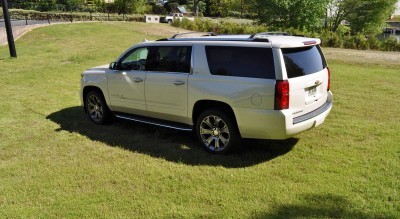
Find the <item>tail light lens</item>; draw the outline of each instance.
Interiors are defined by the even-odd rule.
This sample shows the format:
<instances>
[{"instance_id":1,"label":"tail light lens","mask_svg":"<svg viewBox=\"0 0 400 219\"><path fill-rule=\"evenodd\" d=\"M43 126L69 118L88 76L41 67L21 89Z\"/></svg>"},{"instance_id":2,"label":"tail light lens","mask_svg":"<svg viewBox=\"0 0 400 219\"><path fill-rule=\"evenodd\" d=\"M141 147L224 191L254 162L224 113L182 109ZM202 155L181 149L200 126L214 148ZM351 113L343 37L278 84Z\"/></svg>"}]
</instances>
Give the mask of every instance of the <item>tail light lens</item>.
<instances>
[{"instance_id":1,"label":"tail light lens","mask_svg":"<svg viewBox=\"0 0 400 219\"><path fill-rule=\"evenodd\" d=\"M327 68L328 74L328 82L327 91L330 91L330 70L331 69Z\"/></svg>"},{"instance_id":2,"label":"tail light lens","mask_svg":"<svg viewBox=\"0 0 400 219\"><path fill-rule=\"evenodd\" d=\"M279 110L288 109L289 107L289 82L286 80L278 80L276 81L275 90L275 104L274 108L275 110Z\"/></svg>"}]
</instances>

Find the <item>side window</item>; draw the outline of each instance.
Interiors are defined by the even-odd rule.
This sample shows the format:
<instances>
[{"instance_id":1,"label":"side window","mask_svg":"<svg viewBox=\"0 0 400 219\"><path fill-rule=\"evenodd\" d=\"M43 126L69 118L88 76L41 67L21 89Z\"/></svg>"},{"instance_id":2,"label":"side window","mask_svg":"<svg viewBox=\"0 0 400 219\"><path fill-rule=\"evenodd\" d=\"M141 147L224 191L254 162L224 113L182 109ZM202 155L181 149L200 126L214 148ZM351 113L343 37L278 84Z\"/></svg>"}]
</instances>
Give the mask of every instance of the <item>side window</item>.
<instances>
[{"instance_id":1,"label":"side window","mask_svg":"<svg viewBox=\"0 0 400 219\"><path fill-rule=\"evenodd\" d=\"M271 48L241 47L215 46L205 46L206 54L209 67L211 74L216 75L220 75L242 77L260 78L269 79L275 79L275 71L273 55Z\"/></svg>"},{"instance_id":2,"label":"side window","mask_svg":"<svg viewBox=\"0 0 400 219\"><path fill-rule=\"evenodd\" d=\"M149 61L147 66L147 70L152 71L171 72L175 72L190 73L190 66L192 46L162 46L156 48L149 58Z\"/></svg>"},{"instance_id":3,"label":"side window","mask_svg":"<svg viewBox=\"0 0 400 219\"><path fill-rule=\"evenodd\" d=\"M142 71L146 70L145 65L146 67L146 62L148 54L148 48L146 47L142 48L138 48L133 50L124 56L120 61L120 70L142 70Z\"/></svg>"}]
</instances>

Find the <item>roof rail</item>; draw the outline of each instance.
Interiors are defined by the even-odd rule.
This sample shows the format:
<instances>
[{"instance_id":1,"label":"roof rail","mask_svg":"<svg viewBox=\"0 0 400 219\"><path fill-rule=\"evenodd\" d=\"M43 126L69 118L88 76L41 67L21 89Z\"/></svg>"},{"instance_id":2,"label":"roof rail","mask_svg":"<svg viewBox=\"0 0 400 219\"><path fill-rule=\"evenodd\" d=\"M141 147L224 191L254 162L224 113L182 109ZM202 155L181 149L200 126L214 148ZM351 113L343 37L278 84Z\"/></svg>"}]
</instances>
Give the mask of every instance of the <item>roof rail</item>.
<instances>
[{"instance_id":1,"label":"roof rail","mask_svg":"<svg viewBox=\"0 0 400 219\"><path fill-rule=\"evenodd\" d=\"M184 33L176 34L169 39L185 38L187 38L183 36L187 35L190 35L190 37L195 37L212 36L216 36L218 35L212 32L199 32L193 31L195 32L186 32Z\"/></svg>"},{"instance_id":2,"label":"roof rail","mask_svg":"<svg viewBox=\"0 0 400 219\"><path fill-rule=\"evenodd\" d=\"M253 39L258 37L262 37L260 38L267 36L289 36L291 35L285 32L260 32L262 33L257 33L250 36L250 38L254 38Z\"/></svg>"}]
</instances>

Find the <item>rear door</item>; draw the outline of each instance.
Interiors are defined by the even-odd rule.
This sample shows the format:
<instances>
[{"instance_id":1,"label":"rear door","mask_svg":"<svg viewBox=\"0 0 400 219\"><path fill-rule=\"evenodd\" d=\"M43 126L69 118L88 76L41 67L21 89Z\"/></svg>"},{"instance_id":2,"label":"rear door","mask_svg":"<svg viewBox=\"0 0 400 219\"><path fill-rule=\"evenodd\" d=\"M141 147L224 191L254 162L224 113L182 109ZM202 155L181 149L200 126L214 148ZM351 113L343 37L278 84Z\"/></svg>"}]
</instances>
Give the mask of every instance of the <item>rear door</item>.
<instances>
[{"instance_id":1,"label":"rear door","mask_svg":"<svg viewBox=\"0 0 400 219\"><path fill-rule=\"evenodd\" d=\"M161 46L155 47L151 53L147 67L148 71L146 76L145 87L145 94L147 113L151 117L178 122L186 123L188 119L187 114L188 110L188 106L187 102L188 98L188 77L190 73L190 68L192 49L192 45L178 45L174 46Z\"/></svg>"},{"instance_id":2,"label":"rear door","mask_svg":"<svg viewBox=\"0 0 400 219\"><path fill-rule=\"evenodd\" d=\"M294 48L281 48L285 64L288 79L290 86L290 102L289 107L293 112L293 117L297 117L311 112L319 108L327 101L328 93L327 91L329 78L327 65L320 48L317 44L313 46Z\"/></svg>"}]
</instances>

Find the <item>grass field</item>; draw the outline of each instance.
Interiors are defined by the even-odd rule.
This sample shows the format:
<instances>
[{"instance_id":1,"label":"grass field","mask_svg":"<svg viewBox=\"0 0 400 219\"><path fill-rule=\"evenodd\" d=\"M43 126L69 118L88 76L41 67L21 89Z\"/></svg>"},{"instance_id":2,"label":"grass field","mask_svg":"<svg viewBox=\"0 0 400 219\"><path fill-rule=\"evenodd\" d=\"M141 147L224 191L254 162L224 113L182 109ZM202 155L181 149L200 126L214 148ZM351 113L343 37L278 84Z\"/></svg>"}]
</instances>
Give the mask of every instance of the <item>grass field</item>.
<instances>
[{"instance_id":1,"label":"grass field","mask_svg":"<svg viewBox=\"0 0 400 219\"><path fill-rule=\"evenodd\" d=\"M335 99L334 107L330 115L322 126L284 141L267 141L245 140L242 151L226 156L213 156L203 151L192 134L122 121L106 126L96 126L86 118L80 105L78 93L81 72L87 68L110 62L131 45L144 39L154 39L171 35L181 30L171 28L166 25L135 23L86 23L78 24L57 25L35 29L17 41L18 59L8 59L8 48L4 46L0 48L0 218L52 217L56 218L75 217L202 218L400 218L400 93L400 64L398 60L390 62L374 62L372 58L362 63L356 58L351 59L343 58L331 48L327 53L332 73L332 88ZM379 57L389 53L375 53Z\"/></svg>"}]
</instances>

